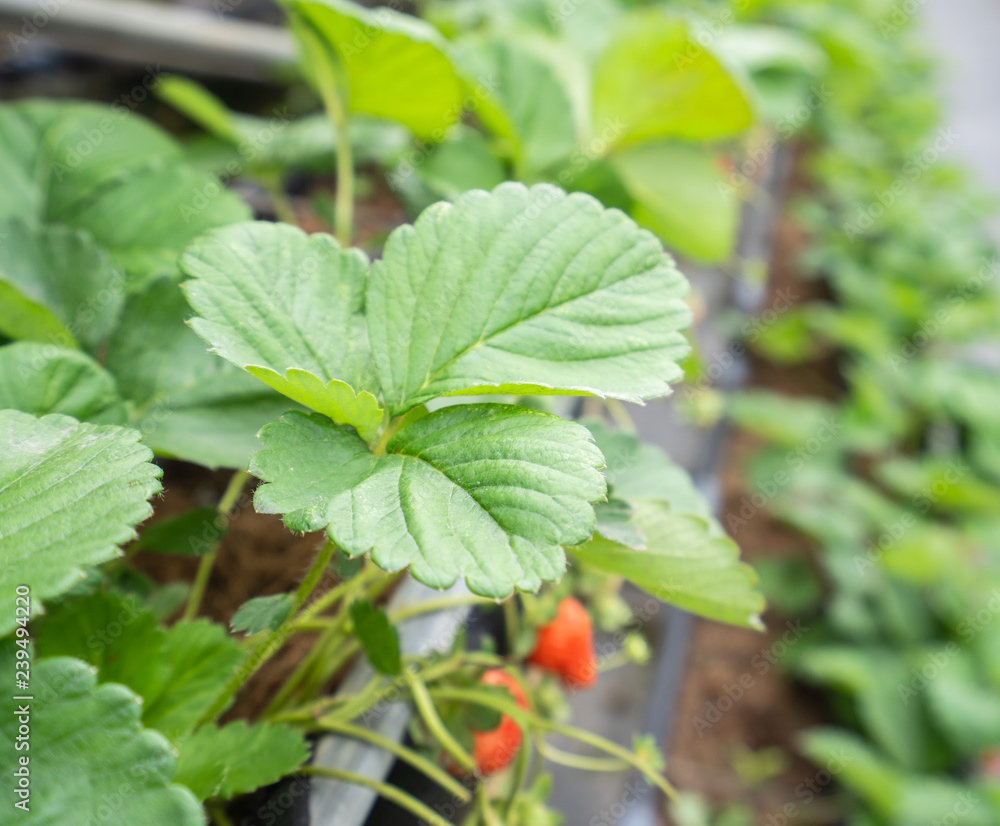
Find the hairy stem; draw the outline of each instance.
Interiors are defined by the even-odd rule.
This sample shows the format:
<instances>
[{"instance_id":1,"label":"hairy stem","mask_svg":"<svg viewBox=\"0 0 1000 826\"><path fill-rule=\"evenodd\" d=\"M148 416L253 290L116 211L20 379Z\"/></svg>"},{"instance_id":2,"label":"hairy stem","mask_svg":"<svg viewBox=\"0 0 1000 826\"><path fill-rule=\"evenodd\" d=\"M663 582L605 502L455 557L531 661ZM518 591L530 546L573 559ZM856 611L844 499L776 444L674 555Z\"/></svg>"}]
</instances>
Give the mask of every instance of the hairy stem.
<instances>
[{"instance_id":1,"label":"hairy stem","mask_svg":"<svg viewBox=\"0 0 1000 826\"><path fill-rule=\"evenodd\" d=\"M293 597L293 610L280 627L262 637L262 641L253 647L245 663L236 671L210 706L198 721L197 728L213 720L222 713L245 683L272 657L278 652L295 632L295 611L307 598L319 582L337 548L331 541L327 540L315 558L312 565Z\"/></svg>"}]
</instances>

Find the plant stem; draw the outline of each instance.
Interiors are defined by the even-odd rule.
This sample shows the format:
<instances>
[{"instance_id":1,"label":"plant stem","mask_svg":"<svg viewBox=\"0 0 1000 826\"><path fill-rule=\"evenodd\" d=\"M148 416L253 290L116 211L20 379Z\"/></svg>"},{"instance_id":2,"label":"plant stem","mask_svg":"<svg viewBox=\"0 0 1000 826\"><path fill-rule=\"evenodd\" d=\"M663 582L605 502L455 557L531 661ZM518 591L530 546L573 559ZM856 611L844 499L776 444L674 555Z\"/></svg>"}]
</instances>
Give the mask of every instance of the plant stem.
<instances>
[{"instance_id":1,"label":"plant stem","mask_svg":"<svg viewBox=\"0 0 1000 826\"><path fill-rule=\"evenodd\" d=\"M523 744L517 755L514 772L511 781L510 789L502 808L503 822L507 823L511 820L518 795L524 784L531 760L531 750Z\"/></svg>"},{"instance_id":2,"label":"plant stem","mask_svg":"<svg viewBox=\"0 0 1000 826\"><path fill-rule=\"evenodd\" d=\"M208 585L217 555L219 542L216 541L208 552L200 558L198 567L185 608L181 617L181 621L189 621L196 616ZM240 495L249 477L249 472L240 469L233 474L217 506L217 513L223 517L228 518Z\"/></svg>"},{"instance_id":3,"label":"plant stem","mask_svg":"<svg viewBox=\"0 0 1000 826\"><path fill-rule=\"evenodd\" d=\"M626 433L635 434L637 430L630 414L625 406L620 400L611 398L604 398L603 401L605 407L619 428Z\"/></svg>"},{"instance_id":4,"label":"plant stem","mask_svg":"<svg viewBox=\"0 0 1000 826\"><path fill-rule=\"evenodd\" d=\"M350 141L350 122L345 110L342 117L337 134L337 185L335 205L335 229L337 237L343 247L350 247L353 238L354 172L352 149Z\"/></svg>"},{"instance_id":5,"label":"plant stem","mask_svg":"<svg viewBox=\"0 0 1000 826\"><path fill-rule=\"evenodd\" d=\"M471 594L428 600L410 605L396 610L389 615L390 622L394 625L413 617L437 611L468 605L490 604L495 605L494 601Z\"/></svg>"},{"instance_id":6,"label":"plant stem","mask_svg":"<svg viewBox=\"0 0 1000 826\"><path fill-rule=\"evenodd\" d=\"M477 704L494 709L508 715L522 727L529 726L550 730L577 740L621 759L624 763L637 769L651 782L657 786L671 799L676 799L676 792L665 778L625 748L596 734L556 721L545 719L536 714L526 711L515 703L489 693L473 689L442 687L428 690L431 696Z\"/></svg>"},{"instance_id":7,"label":"plant stem","mask_svg":"<svg viewBox=\"0 0 1000 826\"><path fill-rule=\"evenodd\" d=\"M539 753L549 761L575 769L598 772L610 772L626 770L629 765L617 757L602 758L576 754L558 748L546 742L543 737L537 740Z\"/></svg>"},{"instance_id":8,"label":"plant stem","mask_svg":"<svg viewBox=\"0 0 1000 826\"><path fill-rule=\"evenodd\" d=\"M321 580L331 560L338 549L328 537L301 583L298 587L293 597L293 611L299 608L306 600Z\"/></svg>"},{"instance_id":9,"label":"plant stem","mask_svg":"<svg viewBox=\"0 0 1000 826\"><path fill-rule=\"evenodd\" d=\"M196 729L211 721L227 708L232 699L249 679L273 656L278 652L295 632L295 611L306 599L321 579L337 547L327 539L293 597L293 610L279 628L265 635L260 643L254 646L243 666L236 671L213 702L196 724Z\"/></svg>"},{"instance_id":10,"label":"plant stem","mask_svg":"<svg viewBox=\"0 0 1000 826\"><path fill-rule=\"evenodd\" d=\"M280 221L297 226L297 217L294 207L285 190L280 174L273 172L262 172L257 175L261 183L268 195L276 218Z\"/></svg>"},{"instance_id":11,"label":"plant stem","mask_svg":"<svg viewBox=\"0 0 1000 826\"><path fill-rule=\"evenodd\" d=\"M333 721L320 724L323 729L367 742L391 753L420 771L454 796L464 802L470 801L471 797L469 790L437 764L418 752L396 741L385 737L372 730L349 723Z\"/></svg>"},{"instance_id":12,"label":"plant stem","mask_svg":"<svg viewBox=\"0 0 1000 826\"><path fill-rule=\"evenodd\" d=\"M484 826L504 826L504 822L499 817L493 808L489 799L485 784L480 784L477 790L477 801L480 814Z\"/></svg>"},{"instance_id":13,"label":"plant stem","mask_svg":"<svg viewBox=\"0 0 1000 826\"><path fill-rule=\"evenodd\" d=\"M313 61L319 93L335 134L337 160L337 187L335 197L335 229L338 240L343 247L351 246L353 231L354 174L353 156L350 135L350 121L340 83L334 69L334 59L328 53L326 46L310 29L306 37L312 39L311 49L321 51L325 58Z\"/></svg>"},{"instance_id":14,"label":"plant stem","mask_svg":"<svg viewBox=\"0 0 1000 826\"><path fill-rule=\"evenodd\" d=\"M414 704L430 733L461 768L469 772L475 771L475 763L472 757L448 730L438 713L430 693L423 681L411 671L406 669L403 673L410 689Z\"/></svg>"},{"instance_id":15,"label":"plant stem","mask_svg":"<svg viewBox=\"0 0 1000 826\"><path fill-rule=\"evenodd\" d=\"M301 774L306 774L329 778L367 787L375 791L381 796L393 802L415 815L423 821L436 826L453 826L450 822L422 802L395 786L365 776L342 770L316 766L304 766L297 771Z\"/></svg>"},{"instance_id":16,"label":"plant stem","mask_svg":"<svg viewBox=\"0 0 1000 826\"><path fill-rule=\"evenodd\" d=\"M218 826L232 826L232 822L226 813L221 803L207 802L206 807L212 822Z\"/></svg>"}]
</instances>

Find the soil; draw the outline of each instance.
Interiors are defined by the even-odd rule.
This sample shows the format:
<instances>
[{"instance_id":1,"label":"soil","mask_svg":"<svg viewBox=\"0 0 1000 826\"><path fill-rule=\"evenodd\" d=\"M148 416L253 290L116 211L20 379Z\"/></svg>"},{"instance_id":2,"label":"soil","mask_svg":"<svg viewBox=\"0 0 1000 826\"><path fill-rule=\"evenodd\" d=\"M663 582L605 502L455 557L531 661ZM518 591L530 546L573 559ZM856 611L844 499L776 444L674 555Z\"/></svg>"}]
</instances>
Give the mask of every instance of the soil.
<instances>
[{"instance_id":1,"label":"soil","mask_svg":"<svg viewBox=\"0 0 1000 826\"><path fill-rule=\"evenodd\" d=\"M839 812L823 783L828 776L795 752L799 731L830 719L822 696L791 680L776 663L784 650L809 634L809 621L786 617L770 610L765 613L766 634L738 629L705 620L696 621L668 761L669 775L679 789L700 793L717 805L739 803L751 808L760 826L790 823L838 824ZM773 390L789 395L836 395L839 382L835 357L830 354L803 366L778 366L751 354L749 387ZM768 307L782 290L798 303L829 298L821 281L803 280L795 264L807 238L786 216L775 227ZM733 532L743 558L752 564L767 558L794 556L812 562L810 541L760 510ZM724 501L722 519L738 513L750 493L743 468L761 444L753 435L737 430L730 439L722 475ZM792 175L791 192L803 191L800 175ZM776 761L773 773L762 769L770 757ZM747 750L762 753L759 760L747 760ZM751 776L756 767L768 777Z\"/></svg>"}]
</instances>

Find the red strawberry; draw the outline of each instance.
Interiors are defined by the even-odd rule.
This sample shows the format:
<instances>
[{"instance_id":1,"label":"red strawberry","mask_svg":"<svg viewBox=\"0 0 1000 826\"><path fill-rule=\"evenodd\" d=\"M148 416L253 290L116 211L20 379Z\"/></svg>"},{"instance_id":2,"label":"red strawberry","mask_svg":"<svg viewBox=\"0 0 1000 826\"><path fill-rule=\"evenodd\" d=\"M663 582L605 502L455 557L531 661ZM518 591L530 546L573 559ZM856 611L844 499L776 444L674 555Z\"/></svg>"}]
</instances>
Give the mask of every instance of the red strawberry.
<instances>
[{"instance_id":1,"label":"red strawberry","mask_svg":"<svg viewBox=\"0 0 1000 826\"><path fill-rule=\"evenodd\" d=\"M473 757L479 774L485 776L498 772L509 764L519 751L522 741L522 733L520 727L508 715L503 715L498 726L490 731L473 731L474 740ZM529 706L524 692L517 680L501 668L493 668L484 672L480 681L485 685L506 687L519 707L527 710Z\"/></svg>"},{"instance_id":2,"label":"red strawberry","mask_svg":"<svg viewBox=\"0 0 1000 826\"><path fill-rule=\"evenodd\" d=\"M567 597L560 602L555 620L539 628L536 646L527 661L542 668L558 674L567 686L575 688L588 688L596 683L597 675L596 658L594 652L592 623L587 611L579 601L572 597Z\"/></svg>"}]
</instances>

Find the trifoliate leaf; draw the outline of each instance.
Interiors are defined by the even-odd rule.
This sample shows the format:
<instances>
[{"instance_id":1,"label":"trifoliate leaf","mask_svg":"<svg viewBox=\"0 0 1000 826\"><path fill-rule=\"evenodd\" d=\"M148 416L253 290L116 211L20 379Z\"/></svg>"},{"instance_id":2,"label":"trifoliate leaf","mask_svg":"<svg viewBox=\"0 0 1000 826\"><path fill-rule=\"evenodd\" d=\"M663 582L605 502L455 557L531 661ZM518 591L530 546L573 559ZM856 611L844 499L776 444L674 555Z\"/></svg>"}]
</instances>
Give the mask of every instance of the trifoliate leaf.
<instances>
[{"instance_id":1,"label":"trifoliate leaf","mask_svg":"<svg viewBox=\"0 0 1000 826\"><path fill-rule=\"evenodd\" d=\"M29 585L36 611L42 601L69 590L87 566L113 559L119 545L134 537L134 526L152 513L147 499L160 490L160 469L151 463L152 451L140 444L138 432L113 426L97 426L55 414L38 419L21 411L0 410L0 443L6 446L0 458L0 511L4 516L0 535L0 593L11 595L14 585ZM0 620L0 635L14 628L13 611Z\"/></svg>"},{"instance_id":2,"label":"trifoliate leaf","mask_svg":"<svg viewBox=\"0 0 1000 826\"><path fill-rule=\"evenodd\" d=\"M176 780L191 789L200 800L212 797L229 798L275 782L294 771L306 761L309 753L308 746L302 734L284 726L267 723L248 724L241 719L220 728L213 725L206 725L180 744Z\"/></svg>"},{"instance_id":3,"label":"trifoliate leaf","mask_svg":"<svg viewBox=\"0 0 1000 826\"><path fill-rule=\"evenodd\" d=\"M13 746L20 721L13 713L4 714L0 724L0 735L8 746L0 756L0 770L8 780L0 794L0 802L9 812L20 799L15 790L20 755L30 756L30 801L25 810L4 817L23 824L101 823L110 826L164 825L179 826L202 826L204 819L200 806L188 789L173 783L175 763L169 743L159 733L141 728L142 699L118 683L98 685L92 668L79 660L60 657L35 661L31 670L30 733L30 752L17 751ZM9 652L0 653L4 677L11 673Z\"/></svg>"},{"instance_id":4,"label":"trifoliate leaf","mask_svg":"<svg viewBox=\"0 0 1000 826\"><path fill-rule=\"evenodd\" d=\"M370 442L382 418L382 410L370 389L378 390L365 326L364 299L368 261L358 249L342 251L334 238L325 234L308 235L289 225L259 222L235 225L212 233L195 244L183 258L184 269L195 278L184 285L189 301L201 317L193 319L192 326L221 355L294 400L328 416L338 423L353 425Z\"/></svg>"},{"instance_id":5,"label":"trifoliate leaf","mask_svg":"<svg viewBox=\"0 0 1000 826\"><path fill-rule=\"evenodd\" d=\"M118 392L114 377L89 356L79 351L36 342L22 341L0 347L0 409L17 409L37 416L56 413L100 424L126 424L127 412Z\"/></svg>"},{"instance_id":6,"label":"trifoliate leaf","mask_svg":"<svg viewBox=\"0 0 1000 826\"><path fill-rule=\"evenodd\" d=\"M573 549L573 554L580 560L603 571L622 576L658 598L695 613L724 622L759 629L763 627L759 616L764 607L764 600L756 588L757 578L752 569L739 561L739 549L729 538L711 535L707 521L695 515L674 512L667 503L654 500L637 500L634 504L637 521L647 539L647 550L639 551L599 536L584 545Z\"/></svg>"},{"instance_id":7,"label":"trifoliate leaf","mask_svg":"<svg viewBox=\"0 0 1000 826\"><path fill-rule=\"evenodd\" d=\"M350 612L355 634L360 642L369 662L376 671L392 676L397 675L402 671L402 665L398 633L390 621L384 610L375 607L370 601L362 600L351 605Z\"/></svg>"},{"instance_id":8,"label":"trifoliate leaf","mask_svg":"<svg viewBox=\"0 0 1000 826\"><path fill-rule=\"evenodd\" d=\"M335 543L352 556L366 553L385 570L395 571L409 565L415 578L437 589L450 586L458 577L465 577L473 592L500 598L515 588L535 591L542 581L558 580L565 568L563 545L583 542L595 525L591 503L603 499L606 487L598 469L603 461L584 427L550 415L510 405L478 404L444 408L403 426L388 442L386 455L374 455L352 429L337 426L322 416L290 413L260 433L265 449L255 455L251 471L268 484L258 487L254 503L261 513L284 513L286 524L295 530L327 530Z\"/></svg>"},{"instance_id":9,"label":"trifoliate leaf","mask_svg":"<svg viewBox=\"0 0 1000 826\"><path fill-rule=\"evenodd\" d=\"M293 605L291 596L286 593L278 594L250 599L239 608L231 620L230 625L233 631L244 631L250 636L266 629L274 631L285 621L291 612Z\"/></svg>"},{"instance_id":10,"label":"trifoliate leaf","mask_svg":"<svg viewBox=\"0 0 1000 826\"><path fill-rule=\"evenodd\" d=\"M368 334L386 405L394 416L444 394L531 393L595 394L635 401L669 393L669 383L682 375L677 363L689 351L681 331L690 320L683 298L688 286L656 239L617 210L605 210L597 200L580 192L568 195L554 186L506 183L489 193L473 190L452 204L434 204L411 226L400 227L389 236L382 259L372 265L367 302Z\"/></svg>"}]
</instances>

